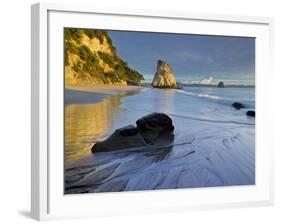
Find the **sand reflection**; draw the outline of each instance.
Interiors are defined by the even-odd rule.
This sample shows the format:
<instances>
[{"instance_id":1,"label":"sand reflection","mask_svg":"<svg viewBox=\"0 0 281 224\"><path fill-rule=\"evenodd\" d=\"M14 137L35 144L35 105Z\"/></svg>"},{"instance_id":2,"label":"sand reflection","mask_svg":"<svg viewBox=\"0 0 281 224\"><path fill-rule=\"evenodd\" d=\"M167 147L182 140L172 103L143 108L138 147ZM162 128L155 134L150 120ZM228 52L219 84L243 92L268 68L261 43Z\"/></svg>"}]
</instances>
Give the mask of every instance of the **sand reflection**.
<instances>
[{"instance_id":1,"label":"sand reflection","mask_svg":"<svg viewBox=\"0 0 281 224\"><path fill-rule=\"evenodd\" d=\"M72 162L79 159L82 157L92 154L91 153L90 149L93 143L106 137L111 129L114 121L118 116L121 110L120 108L121 100L122 96L134 95L139 93L139 91L124 91L117 95L108 98L98 103L92 104L65 104L65 142L64 140L65 148L65 162L71 161Z\"/></svg>"}]
</instances>

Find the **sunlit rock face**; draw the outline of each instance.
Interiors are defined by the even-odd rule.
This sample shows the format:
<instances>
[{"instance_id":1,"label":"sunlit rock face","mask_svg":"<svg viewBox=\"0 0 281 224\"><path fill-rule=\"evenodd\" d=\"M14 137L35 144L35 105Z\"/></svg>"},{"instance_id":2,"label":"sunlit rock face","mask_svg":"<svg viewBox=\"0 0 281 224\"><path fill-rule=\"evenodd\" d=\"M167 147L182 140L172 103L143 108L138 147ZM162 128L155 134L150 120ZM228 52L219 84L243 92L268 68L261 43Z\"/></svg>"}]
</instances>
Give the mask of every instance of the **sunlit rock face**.
<instances>
[{"instance_id":1,"label":"sunlit rock face","mask_svg":"<svg viewBox=\"0 0 281 224\"><path fill-rule=\"evenodd\" d=\"M128 66L127 62L125 61L119 56L109 35L106 31L89 29L65 28L64 31L64 42L65 62L64 66L65 76L65 85L76 85L87 84L102 85L100 84L113 85L117 84L120 85L138 85L143 78L141 74Z\"/></svg>"},{"instance_id":2,"label":"sunlit rock face","mask_svg":"<svg viewBox=\"0 0 281 224\"><path fill-rule=\"evenodd\" d=\"M172 70L170 66L165 61L159 60L158 61L157 66L157 70L154 76L153 83L152 81L152 86L155 88L175 88L177 87L176 80L172 72Z\"/></svg>"}]
</instances>

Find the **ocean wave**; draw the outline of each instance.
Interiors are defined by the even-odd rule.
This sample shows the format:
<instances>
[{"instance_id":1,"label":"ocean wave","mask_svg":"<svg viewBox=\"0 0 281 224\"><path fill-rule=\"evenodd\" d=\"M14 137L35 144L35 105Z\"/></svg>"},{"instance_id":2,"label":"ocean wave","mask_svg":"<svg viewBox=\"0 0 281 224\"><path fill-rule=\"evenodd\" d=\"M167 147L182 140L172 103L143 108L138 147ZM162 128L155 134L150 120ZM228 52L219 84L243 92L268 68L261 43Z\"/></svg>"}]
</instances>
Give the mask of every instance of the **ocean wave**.
<instances>
[{"instance_id":1,"label":"ocean wave","mask_svg":"<svg viewBox=\"0 0 281 224\"><path fill-rule=\"evenodd\" d=\"M201 98L201 99L212 100L218 103L229 106L229 104L230 106L233 102L238 101L244 104L246 108L255 108L255 101L250 99L240 99L238 95L236 98L232 97L220 96L215 95L206 93L196 93L183 90L175 90L177 93L182 94L189 96Z\"/></svg>"},{"instance_id":2,"label":"ocean wave","mask_svg":"<svg viewBox=\"0 0 281 224\"><path fill-rule=\"evenodd\" d=\"M212 95L204 93L194 94L196 93L189 92L182 90L176 90L176 92L187 95L192 96L200 97L203 98L207 98L217 100L221 99L221 97L214 95Z\"/></svg>"}]
</instances>

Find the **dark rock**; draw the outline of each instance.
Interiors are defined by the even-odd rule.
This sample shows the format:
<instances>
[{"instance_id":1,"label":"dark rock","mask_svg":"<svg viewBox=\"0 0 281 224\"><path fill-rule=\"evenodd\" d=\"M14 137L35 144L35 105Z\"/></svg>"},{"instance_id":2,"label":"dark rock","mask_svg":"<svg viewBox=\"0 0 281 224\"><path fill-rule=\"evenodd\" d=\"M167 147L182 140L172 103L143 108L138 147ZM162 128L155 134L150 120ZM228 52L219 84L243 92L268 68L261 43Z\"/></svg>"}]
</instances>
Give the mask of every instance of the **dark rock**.
<instances>
[{"instance_id":1,"label":"dark rock","mask_svg":"<svg viewBox=\"0 0 281 224\"><path fill-rule=\"evenodd\" d=\"M224 83L223 82L219 82L218 85L219 88L224 88Z\"/></svg>"},{"instance_id":2,"label":"dark rock","mask_svg":"<svg viewBox=\"0 0 281 224\"><path fill-rule=\"evenodd\" d=\"M184 88L184 84L177 82L176 85L176 89L183 89Z\"/></svg>"},{"instance_id":3,"label":"dark rock","mask_svg":"<svg viewBox=\"0 0 281 224\"><path fill-rule=\"evenodd\" d=\"M232 105L235 109L240 110L241 108L245 108L245 105L239 102L234 102Z\"/></svg>"},{"instance_id":4,"label":"dark rock","mask_svg":"<svg viewBox=\"0 0 281 224\"><path fill-rule=\"evenodd\" d=\"M92 150L92 152L104 152L109 151L118 150L126 148L137 147L144 146L147 144L146 143L136 127L132 125L130 125L119 129L115 130L115 132L105 140L103 141L97 142L93 145Z\"/></svg>"},{"instance_id":5,"label":"dark rock","mask_svg":"<svg viewBox=\"0 0 281 224\"><path fill-rule=\"evenodd\" d=\"M173 133L174 127L172 123L172 119L165 114L163 113L152 113L138 120L137 121L137 127L140 133L148 144L152 144L156 143L158 139L162 136L162 138L165 134L167 138L173 138Z\"/></svg>"},{"instance_id":6,"label":"dark rock","mask_svg":"<svg viewBox=\"0 0 281 224\"><path fill-rule=\"evenodd\" d=\"M126 83L127 81L127 85L134 86L139 86L141 85L137 82L132 80L127 80Z\"/></svg>"},{"instance_id":7,"label":"dark rock","mask_svg":"<svg viewBox=\"0 0 281 224\"><path fill-rule=\"evenodd\" d=\"M91 149L93 153L96 152L104 152L117 150L126 149L134 147L146 147L150 145L158 144L162 146L172 142L174 138L174 134L173 133L174 127L172 123L172 119L166 115L162 113L153 113L139 119L136 123L137 127L130 125L116 130L113 134L103 141L96 142Z\"/></svg>"},{"instance_id":8,"label":"dark rock","mask_svg":"<svg viewBox=\"0 0 281 224\"><path fill-rule=\"evenodd\" d=\"M248 110L246 114L249 116L255 117L255 111L251 110L249 110L249 112Z\"/></svg>"}]
</instances>

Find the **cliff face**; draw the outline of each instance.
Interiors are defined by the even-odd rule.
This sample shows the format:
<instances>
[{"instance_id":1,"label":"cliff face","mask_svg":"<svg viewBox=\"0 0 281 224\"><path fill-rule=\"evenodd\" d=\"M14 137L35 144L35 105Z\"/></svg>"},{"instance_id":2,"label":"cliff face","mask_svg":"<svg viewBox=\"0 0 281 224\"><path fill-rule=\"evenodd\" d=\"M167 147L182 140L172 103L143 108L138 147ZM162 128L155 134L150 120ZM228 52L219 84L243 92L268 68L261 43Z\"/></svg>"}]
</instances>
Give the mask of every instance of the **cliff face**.
<instances>
[{"instance_id":1,"label":"cliff face","mask_svg":"<svg viewBox=\"0 0 281 224\"><path fill-rule=\"evenodd\" d=\"M157 66L157 70L154 76L153 83L152 81L152 86L156 88L175 88L177 87L176 82L176 80L173 74L172 75L172 70L170 66L164 61L160 60L158 60Z\"/></svg>"},{"instance_id":2,"label":"cliff face","mask_svg":"<svg viewBox=\"0 0 281 224\"><path fill-rule=\"evenodd\" d=\"M65 62L65 85L86 84L118 84L127 85L127 82L137 84L144 79L142 75L128 66L127 63L118 56L109 36L106 31L83 29L65 28L64 32Z\"/></svg>"}]
</instances>

